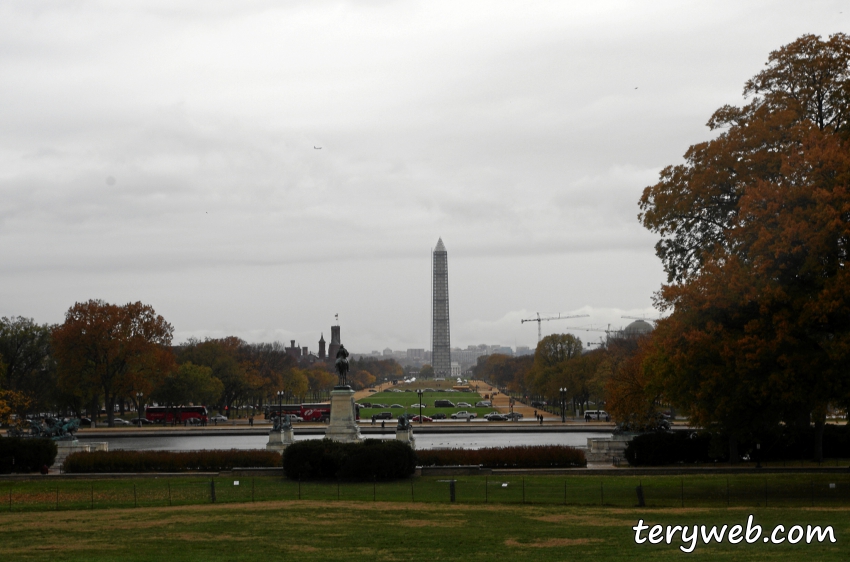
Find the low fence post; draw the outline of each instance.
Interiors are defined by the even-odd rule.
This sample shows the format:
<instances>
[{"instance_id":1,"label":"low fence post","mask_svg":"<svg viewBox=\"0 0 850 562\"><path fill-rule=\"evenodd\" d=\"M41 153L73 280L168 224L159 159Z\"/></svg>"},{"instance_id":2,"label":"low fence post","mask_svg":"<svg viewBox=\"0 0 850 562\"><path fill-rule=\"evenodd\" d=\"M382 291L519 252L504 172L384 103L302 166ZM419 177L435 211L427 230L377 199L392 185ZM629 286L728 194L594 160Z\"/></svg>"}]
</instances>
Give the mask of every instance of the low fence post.
<instances>
[{"instance_id":1,"label":"low fence post","mask_svg":"<svg viewBox=\"0 0 850 562\"><path fill-rule=\"evenodd\" d=\"M59 488L57 485L56 492L56 509L58 512L59 508Z\"/></svg>"},{"instance_id":2,"label":"low fence post","mask_svg":"<svg viewBox=\"0 0 850 562\"><path fill-rule=\"evenodd\" d=\"M645 504L644 491L642 487L642 481L637 488L636 486L636 490L638 502L638 507L645 507Z\"/></svg>"},{"instance_id":3,"label":"low fence post","mask_svg":"<svg viewBox=\"0 0 850 562\"><path fill-rule=\"evenodd\" d=\"M525 486L524 477L522 477L522 503L525 504Z\"/></svg>"},{"instance_id":4,"label":"low fence post","mask_svg":"<svg viewBox=\"0 0 850 562\"><path fill-rule=\"evenodd\" d=\"M168 492L168 498L169 506L172 506L172 500L171 493L170 482L167 482Z\"/></svg>"},{"instance_id":5,"label":"low fence post","mask_svg":"<svg viewBox=\"0 0 850 562\"><path fill-rule=\"evenodd\" d=\"M216 503L216 499L215 484L214 479L211 478L210 483L210 491L211 503Z\"/></svg>"},{"instance_id":6,"label":"low fence post","mask_svg":"<svg viewBox=\"0 0 850 562\"><path fill-rule=\"evenodd\" d=\"M489 490L488 481L488 477L485 477L485 504L488 503L488 488Z\"/></svg>"},{"instance_id":7,"label":"low fence post","mask_svg":"<svg viewBox=\"0 0 850 562\"><path fill-rule=\"evenodd\" d=\"M93 483L91 483L91 498L90 496L91 504L91 508L92 510L94 506L93 495Z\"/></svg>"},{"instance_id":8,"label":"low fence post","mask_svg":"<svg viewBox=\"0 0 850 562\"><path fill-rule=\"evenodd\" d=\"M452 480L448 483L450 484L449 488L450 492L450 502L454 503L456 500L456 480Z\"/></svg>"},{"instance_id":9,"label":"low fence post","mask_svg":"<svg viewBox=\"0 0 850 562\"><path fill-rule=\"evenodd\" d=\"M134 482L133 486L134 498L134 507L138 507L137 500L137 494L136 485Z\"/></svg>"}]
</instances>

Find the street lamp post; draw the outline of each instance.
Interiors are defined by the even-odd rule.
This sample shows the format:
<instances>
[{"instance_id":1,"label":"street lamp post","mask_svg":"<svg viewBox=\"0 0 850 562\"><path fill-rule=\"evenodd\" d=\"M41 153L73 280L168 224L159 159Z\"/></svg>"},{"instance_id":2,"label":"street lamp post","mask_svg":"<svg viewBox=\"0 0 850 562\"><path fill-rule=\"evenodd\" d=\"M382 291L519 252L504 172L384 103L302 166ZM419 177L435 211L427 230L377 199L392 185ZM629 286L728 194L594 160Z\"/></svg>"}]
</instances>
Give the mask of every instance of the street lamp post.
<instances>
[{"instance_id":1,"label":"street lamp post","mask_svg":"<svg viewBox=\"0 0 850 562\"><path fill-rule=\"evenodd\" d=\"M560 399L561 411L562 423L565 423L566 396L567 391L567 387L561 387L560 390L560 395L561 401Z\"/></svg>"},{"instance_id":2,"label":"street lamp post","mask_svg":"<svg viewBox=\"0 0 850 562\"><path fill-rule=\"evenodd\" d=\"M423 391L420 387L417 392L419 400L419 421L420 425L421 425L423 421L422 416L422 405L423 395Z\"/></svg>"},{"instance_id":3,"label":"street lamp post","mask_svg":"<svg viewBox=\"0 0 850 562\"><path fill-rule=\"evenodd\" d=\"M142 402L143 392L136 392L137 402L137 410L138 424L141 429L142 423L141 418L143 409Z\"/></svg>"},{"instance_id":4,"label":"street lamp post","mask_svg":"<svg viewBox=\"0 0 850 562\"><path fill-rule=\"evenodd\" d=\"M278 390L277 393L279 399L278 420L278 427L282 427L282 399L284 394L284 390Z\"/></svg>"}]
</instances>

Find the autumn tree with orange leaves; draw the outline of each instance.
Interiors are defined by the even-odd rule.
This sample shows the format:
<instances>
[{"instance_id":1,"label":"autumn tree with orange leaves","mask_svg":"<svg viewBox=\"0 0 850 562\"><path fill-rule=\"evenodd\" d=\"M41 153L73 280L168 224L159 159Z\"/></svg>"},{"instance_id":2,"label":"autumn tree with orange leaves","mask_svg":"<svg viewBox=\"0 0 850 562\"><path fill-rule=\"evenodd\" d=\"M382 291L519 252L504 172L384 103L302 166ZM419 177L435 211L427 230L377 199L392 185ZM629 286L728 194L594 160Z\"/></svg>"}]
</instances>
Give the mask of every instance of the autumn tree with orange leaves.
<instances>
[{"instance_id":1,"label":"autumn tree with orange leaves","mask_svg":"<svg viewBox=\"0 0 850 562\"><path fill-rule=\"evenodd\" d=\"M173 356L170 351L173 328L149 306L139 302L118 306L99 300L91 300L84 303L77 303L67 311L64 322L53 329L52 338L58 369L59 385L68 393L78 392L82 389L102 393L109 426L114 425L114 408L117 397L133 395L137 390L149 395L162 377L173 369Z\"/></svg>"},{"instance_id":2,"label":"autumn tree with orange leaves","mask_svg":"<svg viewBox=\"0 0 850 562\"><path fill-rule=\"evenodd\" d=\"M744 95L753 99L743 107L722 106L709 120L708 127L721 133L713 140L690 147L684 164L663 169L658 183L645 189L640 204L643 225L662 237L655 247L669 278L657 296L657 305L669 315L658 324L644 365L669 399L688 410L693 423L728 434L732 459L737 458L737 443L744 439L758 439L782 424L815 427L814 459L822 458L822 434L828 407L845 404L850 391L850 275L847 270L850 237L850 37L839 33L826 40L808 34L770 54L767 66L744 86Z\"/></svg>"}]
</instances>

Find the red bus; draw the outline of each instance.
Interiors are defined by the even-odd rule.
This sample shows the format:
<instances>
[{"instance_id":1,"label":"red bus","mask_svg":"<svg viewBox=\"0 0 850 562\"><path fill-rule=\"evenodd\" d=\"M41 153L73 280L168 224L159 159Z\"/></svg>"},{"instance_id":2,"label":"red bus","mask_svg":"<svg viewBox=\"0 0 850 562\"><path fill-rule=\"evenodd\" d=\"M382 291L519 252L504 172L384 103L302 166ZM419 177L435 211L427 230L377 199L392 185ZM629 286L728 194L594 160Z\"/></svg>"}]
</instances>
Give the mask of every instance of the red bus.
<instances>
[{"instance_id":1,"label":"red bus","mask_svg":"<svg viewBox=\"0 0 850 562\"><path fill-rule=\"evenodd\" d=\"M296 415L302 418L306 422L323 422L330 419L330 403L306 403L304 404L284 404L280 406L273 404L265 405L265 414L267 419L272 419L276 417L281 409L285 414ZM356 405L355 412L355 419L360 419L359 414L359 405Z\"/></svg>"},{"instance_id":2,"label":"red bus","mask_svg":"<svg viewBox=\"0 0 850 562\"><path fill-rule=\"evenodd\" d=\"M145 408L145 418L156 423L170 423L176 418L177 423L183 423L192 418L196 418L205 423L209 422L208 412L205 406L178 406L174 407L158 406L149 406Z\"/></svg>"}]
</instances>

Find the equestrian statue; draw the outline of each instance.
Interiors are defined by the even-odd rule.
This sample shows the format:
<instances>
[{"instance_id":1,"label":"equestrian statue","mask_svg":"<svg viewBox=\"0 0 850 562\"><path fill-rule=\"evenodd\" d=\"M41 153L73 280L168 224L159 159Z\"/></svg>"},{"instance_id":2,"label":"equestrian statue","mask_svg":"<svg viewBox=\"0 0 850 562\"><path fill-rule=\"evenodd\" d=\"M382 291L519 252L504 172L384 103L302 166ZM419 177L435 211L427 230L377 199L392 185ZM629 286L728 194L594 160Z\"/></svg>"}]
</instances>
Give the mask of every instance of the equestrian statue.
<instances>
[{"instance_id":1,"label":"equestrian statue","mask_svg":"<svg viewBox=\"0 0 850 562\"><path fill-rule=\"evenodd\" d=\"M338 387L348 387L347 377L349 370L349 363L348 359L349 353L342 344L340 346L336 354L335 369L338 375Z\"/></svg>"}]
</instances>

